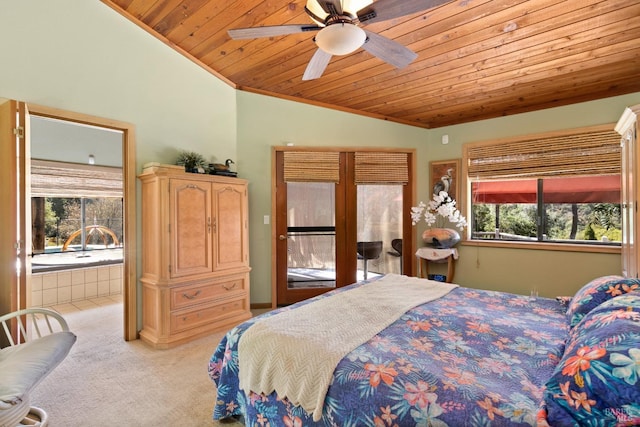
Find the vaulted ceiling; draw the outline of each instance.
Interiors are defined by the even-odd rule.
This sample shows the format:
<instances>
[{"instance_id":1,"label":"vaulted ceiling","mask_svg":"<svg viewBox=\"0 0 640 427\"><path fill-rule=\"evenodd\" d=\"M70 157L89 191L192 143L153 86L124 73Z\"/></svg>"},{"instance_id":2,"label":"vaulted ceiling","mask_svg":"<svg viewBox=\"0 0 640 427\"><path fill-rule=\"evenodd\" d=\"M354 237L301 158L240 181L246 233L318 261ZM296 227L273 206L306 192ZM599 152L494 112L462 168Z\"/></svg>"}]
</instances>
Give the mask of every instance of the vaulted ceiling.
<instances>
[{"instance_id":1,"label":"vaulted ceiling","mask_svg":"<svg viewBox=\"0 0 640 427\"><path fill-rule=\"evenodd\" d=\"M237 89L293 100L425 128L433 128L587 101L640 91L640 2L636 0L455 0L418 13L378 22L359 24L366 30L396 41L417 53L418 57L405 68L397 69L361 48L351 54L333 57L320 78L303 82L302 76L317 47L313 41L316 31L248 40L233 40L226 30L250 27L313 23L305 10L305 0L104 0L104 3ZM423 0L427 8L434 0Z\"/></svg>"}]
</instances>

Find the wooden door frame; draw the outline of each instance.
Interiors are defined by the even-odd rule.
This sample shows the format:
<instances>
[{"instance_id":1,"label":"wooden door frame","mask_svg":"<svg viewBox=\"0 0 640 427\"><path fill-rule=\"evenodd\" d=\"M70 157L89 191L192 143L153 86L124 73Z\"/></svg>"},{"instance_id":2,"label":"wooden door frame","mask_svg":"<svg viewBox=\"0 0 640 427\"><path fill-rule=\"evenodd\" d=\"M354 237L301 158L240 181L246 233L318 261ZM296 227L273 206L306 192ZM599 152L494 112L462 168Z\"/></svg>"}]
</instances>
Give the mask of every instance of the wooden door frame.
<instances>
[{"instance_id":1,"label":"wooden door frame","mask_svg":"<svg viewBox=\"0 0 640 427\"><path fill-rule=\"evenodd\" d=\"M137 245L136 222L136 174L135 141L135 126L129 123L59 109L40 105L28 104L30 116L38 116L112 129L123 132L122 149L123 196L123 235L124 250L123 255L123 276L124 338L127 341L138 339L137 322L137 266L136 261Z\"/></svg>"}]
</instances>

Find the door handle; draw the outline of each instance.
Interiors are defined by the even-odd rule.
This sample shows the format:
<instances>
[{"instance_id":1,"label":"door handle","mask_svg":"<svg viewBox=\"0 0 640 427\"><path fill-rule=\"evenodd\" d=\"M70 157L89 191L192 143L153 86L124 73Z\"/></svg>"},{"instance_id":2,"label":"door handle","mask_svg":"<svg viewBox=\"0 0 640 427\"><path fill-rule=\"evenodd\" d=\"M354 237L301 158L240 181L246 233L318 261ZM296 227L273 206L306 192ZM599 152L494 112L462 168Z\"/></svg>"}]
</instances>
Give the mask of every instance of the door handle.
<instances>
[{"instance_id":1,"label":"door handle","mask_svg":"<svg viewBox=\"0 0 640 427\"><path fill-rule=\"evenodd\" d=\"M287 238L287 237L283 235L279 235L279 240L286 240Z\"/></svg>"},{"instance_id":2,"label":"door handle","mask_svg":"<svg viewBox=\"0 0 640 427\"><path fill-rule=\"evenodd\" d=\"M185 298L191 300L195 299L196 297L200 295L201 291L202 290L197 290L196 292L190 295L185 292L182 294L183 298Z\"/></svg>"}]
</instances>

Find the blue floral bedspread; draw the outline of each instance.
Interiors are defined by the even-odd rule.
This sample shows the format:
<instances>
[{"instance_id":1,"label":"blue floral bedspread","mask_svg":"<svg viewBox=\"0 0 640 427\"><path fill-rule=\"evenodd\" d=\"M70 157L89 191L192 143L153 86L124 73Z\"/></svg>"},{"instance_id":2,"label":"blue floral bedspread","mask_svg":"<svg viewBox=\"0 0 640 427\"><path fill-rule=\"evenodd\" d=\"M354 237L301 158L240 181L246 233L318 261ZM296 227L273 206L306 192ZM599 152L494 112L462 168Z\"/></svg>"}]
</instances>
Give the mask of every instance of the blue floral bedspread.
<instances>
[{"instance_id":1,"label":"blue floral bedspread","mask_svg":"<svg viewBox=\"0 0 640 427\"><path fill-rule=\"evenodd\" d=\"M562 356L568 332L565 306L552 299L527 297L513 294L464 288L455 289L445 297L419 306L407 312L390 326L345 357L338 365L326 397L322 420L314 423L310 414L273 394L266 396L243 392L238 386L238 342L242 333L262 316L251 319L227 333L212 356L208 368L210 376L217 386L217 397L213 414L215 420L242 414L246 426L504 426L535 425L541 405L544 385ZM312 299L262 315L268 316L314 301ZM359 283L316 297L323 298L362 285Z\"/></svg>"}]
</instances>

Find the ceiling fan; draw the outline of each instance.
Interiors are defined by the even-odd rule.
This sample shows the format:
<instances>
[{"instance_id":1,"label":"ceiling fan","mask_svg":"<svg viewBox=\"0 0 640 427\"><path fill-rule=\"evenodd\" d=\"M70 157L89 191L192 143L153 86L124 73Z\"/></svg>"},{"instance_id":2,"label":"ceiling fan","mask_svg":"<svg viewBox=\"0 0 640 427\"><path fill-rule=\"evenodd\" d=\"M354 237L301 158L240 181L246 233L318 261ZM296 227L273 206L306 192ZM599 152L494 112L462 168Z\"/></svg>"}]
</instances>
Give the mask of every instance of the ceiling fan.
<instances>
[{"instance_id":1,"label":"ceiling fan","mask_svg":"<svg viewBox=\"0 0 640 427\"><path fill-rule=\"evenodd\" d=\"M353 52L361 47L369 53L398 68L404 68L416 58L417 54L408 48L384 36L361 28L360 24L384 21L430 9L451 0L379 0L375 2L371 0L307 0L305 11L316 24L303 24L268 26L235 29L227 30L232 39L248 39L278 36L304 32L318 32L313 39L318 48L306 68L302 80L312 80L321 77L333 55L345 55Z\"/></svg>"}]
</instances>

